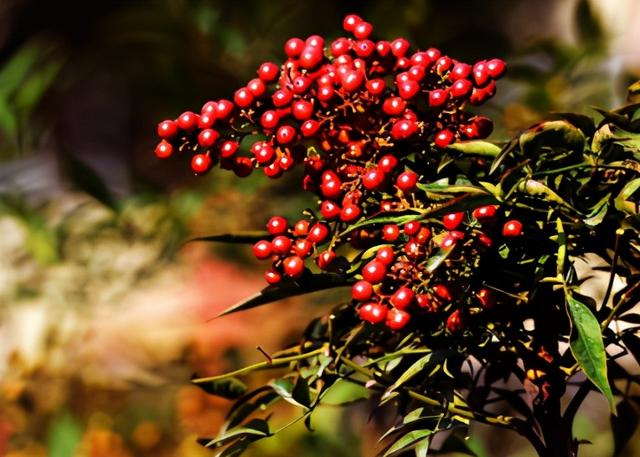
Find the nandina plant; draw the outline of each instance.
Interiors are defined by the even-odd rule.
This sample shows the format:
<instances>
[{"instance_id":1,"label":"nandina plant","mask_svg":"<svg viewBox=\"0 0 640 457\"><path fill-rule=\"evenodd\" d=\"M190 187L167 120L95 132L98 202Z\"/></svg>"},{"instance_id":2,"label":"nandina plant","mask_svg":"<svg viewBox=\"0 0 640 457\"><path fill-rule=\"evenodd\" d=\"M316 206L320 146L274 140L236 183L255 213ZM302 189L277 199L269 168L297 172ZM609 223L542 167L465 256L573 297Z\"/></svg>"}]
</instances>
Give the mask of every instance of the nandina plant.
<instances>
[{"instance_id":1,"label":"nandina plant","mask_svg":"<svg viewBox=\"0 0 640 457\"><path fill-rule=\"evenodd\" d=\"M382 435L381 455L402 455L413 449L418 457L429 454L434 434L449 432L448 442L464 437L473 421L523 435L540 456L576 456L584 440L572 434L573 419L590 391L605 397L612 413L617 454L634 431L637 420L637 369L640 317L633 309L640 299L639 191L640 178L640 107L633 104L612 112L602 111L599 123L584 115L561 114L528 129L501 145L482 140L492 132L492 121L469 110L491 98L507 68L500 58L466 64L435 49L417 50L406 39L372 41L373 26L352 14L342 22L346 35L327 44L320 35L286 41L284 64L262 63L253 79L234 93L233 100L208 101L197 114L189 111L159 124L158 158L189 157L192 171L203 175L217 165L242 177L258 170L275 179L298 164L305 168L301 188L317 196L317 209L305 211L297 222L275 215L266 223L266 231L216 235L203 239L252 244L255 257L269 263L264 291L222 313L228 314L293 296L331 288L350 288L350 295L320 318L311 321L297 344L267 356L265 361L230 373L192 380L208 392L236 400L219 435L201 442L224 456L240 455L252 442L274 435L269 408L282 400L300 407L300 418L311 429L313 412L331 399L331 391L347 384L359 385L374 414L384 405L396 413L394 424ZM251 392L238 377L277 368L278 377Z\"/></svg>"}]
</instances>

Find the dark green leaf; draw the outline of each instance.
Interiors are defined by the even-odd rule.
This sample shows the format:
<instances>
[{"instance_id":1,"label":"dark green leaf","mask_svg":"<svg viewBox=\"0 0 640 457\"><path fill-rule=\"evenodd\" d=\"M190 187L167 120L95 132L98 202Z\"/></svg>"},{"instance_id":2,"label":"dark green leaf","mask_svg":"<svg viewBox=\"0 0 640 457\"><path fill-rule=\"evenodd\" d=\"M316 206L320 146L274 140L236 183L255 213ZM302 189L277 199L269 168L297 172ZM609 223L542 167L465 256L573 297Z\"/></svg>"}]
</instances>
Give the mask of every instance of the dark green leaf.
<instances>
[{"instance_id":1,"label":"dark green leaf","mask_svg":"<svg viewBox=\"0 0 640 457\"><path fill-rule=\"evenodd\" d=\"M588 307L567 293L567 303L573 326L570 345L573 355L585 374L604 395L609 403L611 410L615 413L615 405L613 395L607 377L607 363L605 350L599 322Z\"/></svg>"},{"instance_id":2,"label":"dark green leaf","mask_svg":"<svg viewBox=\"0 0 640 457\"><path fill-rule=\"evenodd\" d=\"M323 290L347 286L353 283L353 280L342 275L329 273L323 273L321 274L309 274L297 280L285 278L278 284L269 286L253 296L229 308L218 315L219 317L240 311L246 310L287 298Z\"/></svg>"},{"instance_id":3,"label":"dark green leaf","mask_svg":"<svg viewBox=\"0 0 640 457\"><path fill-rule=\"evenodd\" d=\"M392 386L391 385L385 394L386 396L392 391L396 389L424 370L425 366L431 361L432 354L430 353L419 359L415 362L403 373L398 378Z\"/></svg>"},{"instance_id":4,"label":"dark green leaf","mask_svg":"<svg viewBox=\"0 0 640 457\"><path fill-rule=\"evenodd\" d=\"M559 148L580 152L584 149L585 137L581 131L567 121L560 120L554 121L547 121L532 127L519 136L519 143L522 153L527 157L536 153L542 148Z\"/></svg>"},{"instance_id":5,"label":"dark green leaf","mask_svg":"<svg viewBox=\"0 0 640 457\"><path fill-rule=\"evenodd\" d=\"M619 456L636 431L639 423L638 414L632 404L626 399L617 405L617 415L611 415L610 419L614 440L614 457Z\"/></svg>"},{"instance_id":6,"label":"dark green leaf","mask_svg":"<svg viewBox=\"0 0 640 457\"><path fill-rule=\"evenodd\" d=\"M235 378L232 377L218 380L193 383L208 393L214 395L229 399L237 399L246 393L247 387L243 382Z\"/></svg>"},{"instance_id":7,"label":"dark green leaf","mask_svg":"<svg viewBox=\"0 0 640 457\"><path fill-rule=\"evenodd\" d=\"M433 432L429 430L415 430L404 435L390 446L384 454L383 457L390 457L401 453L409 449L414 446L419 442L430 436Z\"/></svg>"}]
</instances>

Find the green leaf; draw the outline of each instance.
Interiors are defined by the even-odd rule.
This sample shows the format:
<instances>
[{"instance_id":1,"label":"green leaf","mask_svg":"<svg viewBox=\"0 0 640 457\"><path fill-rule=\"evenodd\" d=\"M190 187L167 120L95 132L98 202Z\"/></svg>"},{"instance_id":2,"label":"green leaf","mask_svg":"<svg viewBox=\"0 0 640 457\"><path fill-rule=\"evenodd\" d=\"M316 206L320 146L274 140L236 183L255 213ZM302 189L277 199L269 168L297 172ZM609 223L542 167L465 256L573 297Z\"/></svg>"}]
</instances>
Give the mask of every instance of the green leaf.
<instances>
[{"instance_id":1,"label":"green leaf","mask_svg":"<svg viewBox=\"0 0 640 457\"><path fill-rule=\"evenodd\" d=\"M402 385L408 381L416 375L422 372L427 364L431 361L432 353L429 353L419 359L415 362L397 379L393 385L389 387L385 393L385 396Z\"/></svg>"},{"instance_id":2,"label":"green leaf","mask_svg":"<svg viewBox=\"0 0 640 457\"><path fill-rule=\"evenodd\" d=\"M640 188L640 178L636 178L627 183L614 200L615 208L622 212L625 212L632 215L638 215L638 206L635 202L629 201L630 197Z\"/></svg>"},{"instance_id":3,"label":"green leaf","mask_svg":"<svg viewBox=\"0 0 640 457\"><path fill-rule=\"evenodd\" d=\"M563 120L556 120L541 123L532 127L519 136L519 141L520 149L526 157L538 152L542 148L560 148L569 150L580 151L584 150L585 138L583 133L577 128L568 122Z\"/></svg>"},{"instance_id":4,"label":"green leaf","mask_svg":"<svg viewBox=\"0 0 640 457\"><path fill-rule=\"evenodd\" d=\"M235 428L220 434L214 438L204 443L204 447L219 447L225 443L237 439L249 437L253 437L253 440L270 436L269 426L267 421L263 419L253 419L241 427Z\"/></svg>"},{"instance_id":5,"label":"green leaf","mask_svg":"<svg viewBox=\"0 0 640 457\"><path fill-rule=\"evenodd\" d=\"M610 421L614 439L614 452L613 456L616 457L621 454L627 444L633 436L639 424L638 413L628 399L625 399L617 405L617 415L611 415Z\"/></svg>"},{"instance_id":6,"label":"green leaf","mask_svg":"<svg viewBox=\"0 0 640 457\"><path fill-rule=\"evenodd\" d=\"M236 304L222 312L216 317L219 317L233 313L246 310L266 304L294 296L306 294L318 291L351 285L355 281L343 275L330 273L324 273L320 274L310 274L297 280L289 278L284 278L280 283L269 286L258 293Z\"/></svg>"},{"instance_id":7,"label":"green leaf","mask_svg":"<svg viewBox=\"0 0 640 457\"><path fill-rule=\"evenodd\" d=\"M611 410L615 413L615 405L613 395L607 377L607 358L599 322L588 307L568 293L566 296L572 327L570 348L576 360L585 374L591 381L604 395L609 403Z\"/></svg>"},{"instance_id":8,"label":"green leaf","mask_svg":"<svg viewBox=\"0 0 640 457\"><path fill-rule=\"evenodd\" d=\"M271 236L268 231L242 231L242 232L218 234L190 239L189 242L199 241L210 242L239 243L242 244L252 244Z\"/></svg>"},{"instance_id":9,"label":"green leaf","mask_svg":"<svg viewBox=\"0 0 640 457\"><path fill-rule=\"evenodd\" d=\"M78 420L68 412L56 416L52 421L47 436L47 443L48 455L51 457L67 457L75 454L82 437L82 427Z\"/></svg>"},{"instance_id":10,"label":"green leaf","mask_svg":"<svg viewBox=\"0 0 640 457\"><path fill-rule=\"evenodd\" d=\"M502 148L490 142L481 140L474 140L470 141L466 141L453 143L447 147L447 150L453 150L464 154L496 157L501 152Z\"/></svg>"},{"instance_id":11,"label":"green leaf","mask_svg":"<svg viewBox=\"0 0 640 457\"><path fill-rule=\"evenodd\" d=\"M195 382L193 383L206 392L213 395L229 399L238 399L246 393L247 387L244 383L236 378L231 377L223 379L203 382Z\"/></svg>"},{"instance_id":12,"label":"green leaf","mask_svg":"<svg viewBox=\"0 0 640 457\"><path fill-rule=\"evenodd\" d=\"M340 234L339 238L351 232L356 229L366 226L378 224L379 225L396 223L394 224L401 225L410 222L424 218L421 213L408 214L404 213L400 215L389 214L364 220L352 225Z\"/></svg>"},{"instance_id":13,"label":"green leaf","mask_svg":"<svg viewBox=\"0 0 640 457\"><path fill-rule=\"evenodd\" d=\"M564 274L566 258L567 241L566 236L562 222L560 218L557 218L556 223L557 241L558 245L557 260L557 274L558 278L564 278Z\"/></svg>"},{"instance_id":14,"label":"green leaf","mask_svg":"<svg viewBox=\"0 0 640 457\"><path fill-rule=\"evenodd\" d=\"M404 435L399 439L384 453L383 457L389 457L400 454L401 452L405 451L418 443L426 438L431 436L433 432L429 430L415 430Z\"/></svg>"},{"instance_id":15,"label":"green leaf","mask_svg":"<svg viewBox=\"0 0 640 457\"><path fill-rule=\"evenodd\" d=\"M308 409L311 403L308 385L306 381L301 377L299 377L295 384L289 379L278 379L270 382L269 384L274 390L278 394L286 401L296 406L299 406Z\"/></svg>"},{"instance_id":16,"label":"green leaf","mask_svg":"<svg viewBox=\"0 0 640 457\"><path fill-rule=\"evenodd\" d=\"M246 395L235 403L232 408L227 414L227 421L223 430L227 430L237 426L250 415L256 411L265 409L274 403L281 400L281 397L267 386L263 386L252 393ZM253 401L248 401L249 399L256 397ZM267 393L264 389L268 389Z\"/></svg>"},{"instance_id":17,"label":"green leaf","mask_svg":"<svg viewBox=\"0 0 640 457\"><path fill-rule=\"evenodd\" d=\"M430 445L431 439L431 437L427 437L422 440L416 444L415 449L415 453L416 457L427 457Z\"/></svg>"},{"instance_id":18,"label":"green leaf","mask_svg":"<svg viewBox=\"0 0 640 457\"><path fill-rule=\"evenodd\" d=\"M453 247L449 249L440 249L432 256L428 258L425 268L426 272L432 273L445 261L454 250Z\"/></svg>"}]
</instances>

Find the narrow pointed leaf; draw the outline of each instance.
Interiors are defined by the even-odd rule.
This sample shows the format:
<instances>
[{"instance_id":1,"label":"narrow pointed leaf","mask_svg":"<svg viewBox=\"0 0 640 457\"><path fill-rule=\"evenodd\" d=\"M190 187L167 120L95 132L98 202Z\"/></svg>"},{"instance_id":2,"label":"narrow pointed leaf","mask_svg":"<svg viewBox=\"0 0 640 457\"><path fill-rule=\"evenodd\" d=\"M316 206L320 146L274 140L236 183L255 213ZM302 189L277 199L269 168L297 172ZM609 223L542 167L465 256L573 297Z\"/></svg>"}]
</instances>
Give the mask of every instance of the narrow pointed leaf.
<instances>
[{"instance_id":1,"label":"narrow pointed leaf","mask_svg":"<svg viewBox=\"0 0 640 457\"><path fill-rule=\"evenodd\" d=\"M224 379L194 383L196 385L206 392L213 395L229 399L238 399L246 393L247 387L244 383L236 378L231 377Z\"/></svg>"},{"instance_id":2,"label":"narrow pointed leaf","mask_svg":"<svg viewBox=\"0 0 640 457\"><path fill-rule=\"evenodd\" d=\"M189 242L194 242L198 241L207 242L220 242L229 243L252 244L271 236L267 231L243 231L242 232L218 234L194 238L189 240Z\"/></svg>"},{"instance_id":3,"label":"narrow pointed leaf","mask_svg":"<svg viewBox=\"0 0 640 457\"><path fill-rule=\"evenodd\" d=\"M490 142L481 140L473 140L471 141L456 142L448 146L447 149L459 152L464 154L485 156L492 157L496 157L501 152L502 148Z\"/></svg>"}]
</instances>

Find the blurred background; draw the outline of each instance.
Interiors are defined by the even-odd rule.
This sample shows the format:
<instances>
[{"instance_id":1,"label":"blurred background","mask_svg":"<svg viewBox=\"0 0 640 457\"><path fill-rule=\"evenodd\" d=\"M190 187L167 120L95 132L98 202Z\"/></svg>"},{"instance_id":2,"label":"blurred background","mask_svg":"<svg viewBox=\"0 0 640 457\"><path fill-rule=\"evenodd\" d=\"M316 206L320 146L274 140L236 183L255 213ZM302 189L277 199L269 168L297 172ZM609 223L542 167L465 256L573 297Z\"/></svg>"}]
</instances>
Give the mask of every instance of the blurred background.
<instances>
[{"instance_id":1,"label":"blurred background","mask_svg":"<svg viewBox=\"0 0 640 457\"><path fill-rule=\"evenodd\" d=\"M565 0L335 1L284 1L146 0L84 1L1 0L0 5L0 456L23 457L196 457L212 455L195 444L195 437L215 434L230 403L207 396L188 384L191 373L213 374L262 359L256 345L270 353L295 340L307 320L326 311L334 298L325 296L276 304L211 322L213 315L263 287L261 272L245 247L183 244L188 237L260 227L273 212L294 216L310 202L295 193L296 174L274 182L258 174L242 181L220 170L200 179L189 174L187 164L159 162L153 156L156 123L188 109L197 110L206 100L227 97L252 76L261 61L282 59L285 39L318 33L331 38L339 36L343 16L354 11L374 24L377 36L389 39L404 35L422 49L437 45L452 57L470 61L500 56L510 64L510 76L499 84L498 96L483 110L500 125L491 138L501 140L552 111L591 112L590 106L613 107L623 103L627 85L640 77L640 2L633 0ZM250 456L371 456L376 452L375 424L366 424L369 410L364 406L347 411L327 408L316 417L314 435L298 427L253 447ZM594 400L586 405L577 424L580 436L593 442L581 456L610 456L612 443L605 406ZM528 456L531 452L516 438L480 429L469 443L478 456ZM636 442L624 455L640 455L640 443Z\"/></svg>"}]
</instances>

